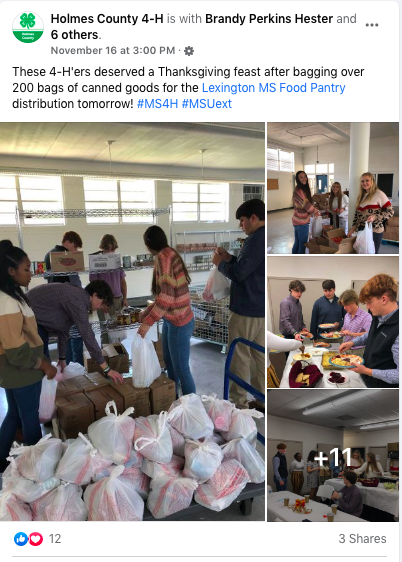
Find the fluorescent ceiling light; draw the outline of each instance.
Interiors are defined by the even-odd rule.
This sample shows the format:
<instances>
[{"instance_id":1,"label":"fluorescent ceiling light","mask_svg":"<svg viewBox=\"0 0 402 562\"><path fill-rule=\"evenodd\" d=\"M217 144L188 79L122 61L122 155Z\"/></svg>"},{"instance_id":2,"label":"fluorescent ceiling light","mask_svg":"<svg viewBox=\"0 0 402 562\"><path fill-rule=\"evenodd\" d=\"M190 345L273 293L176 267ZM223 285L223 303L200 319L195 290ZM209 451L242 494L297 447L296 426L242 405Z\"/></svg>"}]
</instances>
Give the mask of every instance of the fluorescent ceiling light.
<instances>
[{"instance_id":1,"label":"fluorescent ceiling light","mask_svg":"<svg viewBox=\"0 0 402 562\"><path fill-rule=\"evenodd\" d=\"M399 426L399 420L393 420L395 421L388 422L384 422L376 424L370 424L363 426L360 427L360 430L364 430L375 429L384 427Z\"/></svg>"},{"instance_id":2,"label":"fluorescent ceiling light","mask_svg":"<svg viewBox=\"0 0 402 562\"><path fill-rule=\"evenodd\" d=\"M366 394L361 394L362 392L367 393L367 391L363 391L357 390L356 392L322 404L308 408L303 411L303 415L309 415L314 413L326 411L337 408L342 405L354 401L366 398L367 397L372 397L378 395L382 390L370 390L370 396Z\"/></svg>"}]
</instances>

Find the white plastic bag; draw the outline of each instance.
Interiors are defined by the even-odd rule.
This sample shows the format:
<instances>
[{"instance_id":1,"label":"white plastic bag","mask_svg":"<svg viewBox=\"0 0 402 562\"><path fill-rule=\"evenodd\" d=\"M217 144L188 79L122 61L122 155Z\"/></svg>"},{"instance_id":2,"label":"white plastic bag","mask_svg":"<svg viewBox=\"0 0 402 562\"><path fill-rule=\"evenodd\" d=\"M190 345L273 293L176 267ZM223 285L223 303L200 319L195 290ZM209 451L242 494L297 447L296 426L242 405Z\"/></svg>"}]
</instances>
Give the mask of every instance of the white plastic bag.
<instances>
[{"instance_id":1,"label":"white plastic bag","mask_svg":"<svg viewBox=\"0 0 402 562\"><path fill-rule=\"evenodd\" d=\"M318 217L313 217L312 222L312 237L315 238L320 237L322 234L322 217L320 216Z\"/></svg>"},{"instance_id":2,"label":"white plastic bag","mask_svg":"<svg viewBox=\"0 0 402 562\"><path fill-rule=\"evenodd\" d=\"M62 483L60 486L37 500L31 504L33 521L87 521L87 509L82 499L82 491L81 487L70 483Z\"/></svg>"},{"instance_id":3,"label":"white plastic bag","mask_svg":"<svg viewBox=\"0 0 402 562\"><path fill-rule=\"evenodd\" d=\"M81 376L85 374L85 369L81 364L74 362L70 362L64 369L62 375L61 373L62 379L60 380L66 380L77 377L77 376Z\"/></svg>"},{"instance_id":4,"label":"white plastic bag","mask_svg":"<svg viewBox=\"0 0 402 562\"><path fill-rule=\"evenodd\" d=\"M188 478L166 477L162 477L152 481L149 495L147 503L148 508L156 519L160 519L178 512L189 507L193 497L194 491L198 488L198 483L194 480Z\"/></svg>"},{"instance_id":5,"label":"white plastic bag","mask_svg":"<svg viewBox=\"0 0 402 562\"><path fill-rule=\"evenodd\" d=\"M43 482L54 476L55 470L57 465L60 460L62 452L62 443L60 439L52 438L51 434L46 434L36 445L30 446L24 446L14 442L10 452L10 456L16 456L16 467L18 471L24 478L37 482Z\"/></svg>"},{"instance_id":6,"label":"white plastic bag","mask_svg":"<svg viewBox=\"0 0 402 562\"><path fill-rule=\"evenodd\" d=\"M214 266L209 275L206 285L202 294L203 299L208 302L218 301L230 295L230 281L220 272L216 266Z\"/></svg>"},{"instance_id":7,"label":"white plastic bag","mask_svg":"<svg viewBox=\"0 0 402 562\"><path fill-rule=\"evenodd\" d=\"M184 477L192 478L200 482L204 482L210 479L214 474L222 462L223 456L221 448L213 441L206 441L202 442L191 440L186 440L185 451L185 466L183 472Z\"/></svg>"},{"instance_id":8,"label":"white plastic bag","mask_svg":"<svg viewBox=\"0 0 402 562\"><path fill-rule=\"evenodd\" d=\"M242 438L240 439L235 439L222 446L222 450L225 460L235 459L244 467L249 475L251 483L261 483L265 481L265 463L264 461L256 450L246 439Z\"/></svg>"},{"instance_id":9,"label":"white plastic bag","mask_svg":"<svg viewBox=\"0 0 402 562\"><path fill-rule=\"evenodd\" d=\"M183 435L168 423L168 428L172 439L173 451L174 455L176 455L180 457L184 457L185 439Z\"/></svg>"},{"instance_id":10,"label":"white plastic bag","mask_svg":"<svg viewBox=\"0 0 402 562\"><path fill-rule=\"evenodd\" d=\"M129 460L131 453L131 446L135 428L135 420L129 416L135 411L133 407L128 408L123 414L117 416L117 408L114 400L107 403L105 410L106 416L96 421L89 426L88 431L88 435L91 442L101 455L115 464L123 464ZM110 412L113 407L114 413Z\"/></svg>"},{"instance_id":11,"label":"white plastic bag","mask_svg":"<svg viewBox=\"0 0 402 562\"><path fill-rule=\"evenodd\" d=\"M12 492L6 491L0 491L0 521L32 521L32 516L31 512L30 507L15 496Z\"/></svg>"},{"instance_id":12,"label":"white plastic bag","mask_svg":"<svg viewBox=\"0 0 402 562\"><path fill-rule=\"evenodd\" d=\"M375 247L373 239L373 234L372 223L366 222L364 230L358 232L356 237L356 241L353 246L358 254L375 254Z\"/></svg>"},{"instance_id":13,"label":"white plastic bag","mask_svg":"<svg viewBox=\"0 0 402 562\"><path fill-rule=\"evenodd\" d=\"M131 485L119 478L124 470L124 466L117 466L112 471L110 476L88 486L85 491L84 496L84 501L88 509L88 521L139 521L143 519L144 505L143 500Z\"/></svg>"},{"instance_id":14,"label":"white plastic bag","mask_svg":"<svg viewBox=\"0 0 402 562\"><path fill-rule=\"evenodd\" d=\"M80 432L77 439L70 445L60 461L56 471L55 476L66 482L73 483L79 485L85 485L89 483L94 475L112 465L111 461L102 457L87 438Z\"/></svg>"},{"instance_id":15,"label":"white plastic bag","mask_svg":"<svg viewBox=\"0 0 402 562\"><path fill-rule=\"evenodd\" d=\"M202 395L201 398L207 413L214 425L214 429L217 431L228 431L230 426L232 414L235 405L227 400L218 399L216 394L214 393L211 395Z\"/></svg>"},{"instance_id":16,"label":"white plastic bag","mask_svg":"<svg viewBox=\"0 0 402 562\"><path fill-rule=\"evenodd\" d=\"M142 466L142 472L147 475L152 479L168 476L172 476L179 477L184 467L184 458L177 456L173 454L171 461L163 464L154 462L144 458Z\"/></svg>"},{"instance_id":17,"label":"white plastic bag","mask_svg":"<svg viewBox=\"0 0 402 562\"><path fill-rule=\"evenodd\" d=\"M205 507L218 512L226 508L233 503L249 481L249 476L247 472L238 461L234 460L223 461L212 478L204 484L200 484L194 498L196 502Z\"/></svg>"},{"instance_id":18,"label":"white plastic bag","mask_svg":"<svg viewBox=\"0 0 402 562\"><path fill-rule=\"evenodd\" d=\"M138 493L143 500L146 500L148 496L150 484L150 477L142 471L141 468L135 467L126 467L124 464L124 470L118 478L119 480L124 482ZM110 477L112 472L116 467L115 465L111 465L101 473L96 474L93 478L93 482L97 482L106 477Z\"/></svg>"},{"instance_id":19,"label":"white plastic bag","mask_svg":"<svg viewBox=\"0 0 402 562\"><path fill-rule=\"evenodd\" d=\"M166 412L162 412L158 415L151 415L147 417L140 417L136 419L136 424L134 438L134 446L135 450L141 453L145 458L162 464L170 462L173 454L173 448L172 441L169 430L167 426L167 416Z\"/></svg>"},{"instance_id":20,"label":"white plastic bag","mask_svg":"<svg viewBox=\"0 0 402 562\"><path fill-rule=\"evenodd\" d=\"M125 469L128 468L132 468L141 469L143 460L144 457L138 452L132 449L130 454L130 458L128 460L124 465ZM109 466L98 472L96 472L92 478L92 482L96 482L105 477L110 476L111 470L115 467L111 463Z\"/></svg>"},{"instance_id":21,"label":"white plastic bag","mask_svg":"<svg viewBox=\"0 0 402 562\"><path fill-rule=\"evenodd\" d=\"M7 459L11 462L4 472L2 478L2 490L11 492L20 500L25 503L31 503L56 487L60 485L60 481L57 477L52 477L43 482L34 482L23 477L19 473L16 467L16 463L14 458L10 457Z\"/></svg>"},{"instance_id":22,"label":"white plastic bag","mask_svg":"<svg viewBox=\"0 0 402 562\"><path fill-rule=\"evenodd\" d=\"M168 412L168 420L172 426L188 439L195 439L210 438L213 433L213 423L207 414L199 396L193 393L181 397L172 404Z\"/></svg>"},{"instance_id":23,"label":"white plastic bag","mask_svg":"<svg viewBox=\"0 0 402 562\"><path fill-rule=\"evenodd\" d=\"M222 432L222 435L226 441L230 441L234 439L243 438L247 439L251 445L256 446L257 436L257 427L253 418L263 418L264 416L262 413L254 409L245 409L241 410L236 408L233 410L231 424L228 432Z\"/></svg>"},{"instance_id":24,"label":"white plastic bag","mask_svg":"<svg viewBox=\"0 0 402 562\"><path fill-rule=\"evenodd\" d=\"M132 381L133 385L137 388L146 388L150 386L155 379L159 377L161 373L161 369L158 357L151 339L148 332L143 339L138 333L134 336L131 350L132 354L132 364L133 368Z\"/></svg>"},{"instance_id":25,"label":"white plastic bag","mask_svg":"<svg viewBox=\"0 0 402 562\"><path fill-rule=\"evenodd\" d=\"M54 418L56 413L56 408L55 401L58 382L55 378L53 379L49 379L45 376L42 380L42 384L40 397L39 412L39 419L41 423L48 421Z\"/></svg>"}]
</instances>

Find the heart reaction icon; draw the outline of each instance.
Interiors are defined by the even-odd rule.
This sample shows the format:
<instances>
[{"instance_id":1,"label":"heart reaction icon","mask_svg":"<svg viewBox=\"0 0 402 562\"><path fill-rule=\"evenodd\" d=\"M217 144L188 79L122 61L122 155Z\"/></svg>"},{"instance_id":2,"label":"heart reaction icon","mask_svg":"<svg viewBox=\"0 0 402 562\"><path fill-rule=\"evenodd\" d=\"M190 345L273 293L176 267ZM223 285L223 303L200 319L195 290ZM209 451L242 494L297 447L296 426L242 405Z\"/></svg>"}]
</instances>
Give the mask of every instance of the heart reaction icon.
<instances>
[{"instance_id":1,"label":"heart reaction icon","mask_svg":"<svg viewBox=\"0 0 402 562\"><path fill-rule=\"evenodd\" d=\"M40 533L34 532L29 535L29 543L33 546L39 546L43 541L43 537Z\"/></svg>"}]
</instances>

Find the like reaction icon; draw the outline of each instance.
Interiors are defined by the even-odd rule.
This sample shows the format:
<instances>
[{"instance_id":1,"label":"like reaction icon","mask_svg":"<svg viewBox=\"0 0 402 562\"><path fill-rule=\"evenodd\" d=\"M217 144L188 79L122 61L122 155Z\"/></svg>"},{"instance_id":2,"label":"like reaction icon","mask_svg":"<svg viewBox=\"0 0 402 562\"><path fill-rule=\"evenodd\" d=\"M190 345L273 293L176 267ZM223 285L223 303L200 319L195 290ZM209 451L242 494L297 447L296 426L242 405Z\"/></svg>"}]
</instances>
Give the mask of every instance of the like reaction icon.
<instances>
[{"instance_id":1,"label":"like reaction icon","mask_svg":"<svg viewBox=\"0 0 402 562\"><path fill-rule=\"evenodd\" d=\"M29 543L33 546L39 546L43 541L43 537L40 533L34 532L29 535Z\"/></svg>"},{"instance_id":2,"label":"like reaction icon","mask_svg":"<svg viewBox=\"0 0 402 562\"><path fill-rule=\"evenodd\" d=\"M26 545L28 541L28 537L25 533L21 532L18 532L14 537L14 541L16 545L20 546L24 546Z\"/></svg>"}]
</instances>

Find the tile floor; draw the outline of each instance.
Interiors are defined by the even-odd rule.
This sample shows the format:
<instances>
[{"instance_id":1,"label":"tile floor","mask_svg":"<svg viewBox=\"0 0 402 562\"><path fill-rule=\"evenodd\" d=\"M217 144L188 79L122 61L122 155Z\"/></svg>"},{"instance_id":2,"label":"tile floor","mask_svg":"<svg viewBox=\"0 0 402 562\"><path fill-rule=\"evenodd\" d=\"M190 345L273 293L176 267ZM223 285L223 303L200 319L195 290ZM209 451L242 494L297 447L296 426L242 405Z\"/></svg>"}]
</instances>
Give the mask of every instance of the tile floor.
<instances>
[{"instance_id":1,"label":"tile floor","mask_svg":"<svg viewBox=\"0 0 402 562\"><path fill-rule=\"evenodd\" d=\"M267 217L267 248L272 247L270 254L291 254L292 248L294 241L294 231L292 223L293 209L288 209L269 213ZM392 244L382 244L380 248L380 255L391 254L399 254L399 246Z\"/></svg>"}]
</instances>

